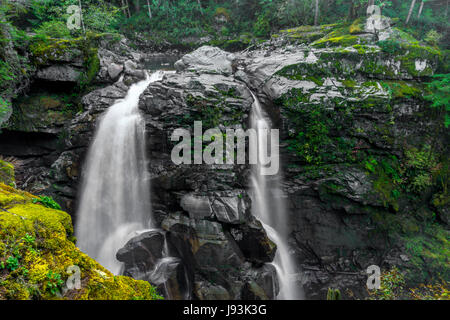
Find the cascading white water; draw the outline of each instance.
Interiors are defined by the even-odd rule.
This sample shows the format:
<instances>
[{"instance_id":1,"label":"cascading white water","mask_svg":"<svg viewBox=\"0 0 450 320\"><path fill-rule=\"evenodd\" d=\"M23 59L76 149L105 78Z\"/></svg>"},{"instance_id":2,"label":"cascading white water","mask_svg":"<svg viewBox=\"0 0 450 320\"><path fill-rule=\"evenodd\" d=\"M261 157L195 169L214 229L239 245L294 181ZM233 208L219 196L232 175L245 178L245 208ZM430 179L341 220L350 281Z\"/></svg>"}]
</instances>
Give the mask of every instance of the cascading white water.
<instances>
[{"instance_id":1,"label":"cascading white water","mask_svg":"<svg viewBox=\"0 0 450 320\"><path fill-rule=\"evenodd\" d=\"M273 264L276 270L280 286L280 291L277 297L280 300L295 300L302 299L302 293L295 280L296 268L294 261L289 253L287 241L289 230L288 214L283 199L280 184L280 175L272 176L263 174L267 167L261 164L261 160L266 158L271 151L268 147L267 141L271 141L267 135L270 135L271 122L267 115L265 114L257 97L252 93L254 100L251 118L251 123L252 129L256 130L258 139L257 153L258 155L258 164L253 166L251 180L253 189L252 202L252 214L259 219L263 225L269 237L277 246L277 252Z\"/></svg>"},{"instance_id":2,"label":"cascading white water","mask_svg":"<svg viewBox=\"0 0 450 320\"><path fill-rule=\"evenodd\" d=\"M147 163L145 147L144 121L139 112L138 105L140 96L150 83L161 80L164 72L155 72L145 80L131 86L125 99L117 101L114 105L110 107L98 124L98 128L87 156L79 207L77 215L78 219L76 233L79 248L116 275L120 272L121 265L115 258L117 251L132 237L135 232L152 227L150 192L149 180L147 176Z\"/></svg>"}]
</instances>

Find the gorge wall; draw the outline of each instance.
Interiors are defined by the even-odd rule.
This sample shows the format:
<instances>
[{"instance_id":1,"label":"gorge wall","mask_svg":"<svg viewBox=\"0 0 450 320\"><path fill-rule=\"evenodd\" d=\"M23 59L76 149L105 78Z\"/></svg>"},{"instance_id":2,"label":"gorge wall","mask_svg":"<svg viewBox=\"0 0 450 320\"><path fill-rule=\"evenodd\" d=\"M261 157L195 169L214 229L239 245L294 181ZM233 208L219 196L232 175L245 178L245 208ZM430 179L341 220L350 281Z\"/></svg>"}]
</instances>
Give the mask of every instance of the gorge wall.
<instances>
[{"instance_id":1,"label":"gorge wall","mask_svg":"<svg viewBox=\"0 0 450 320\"><path fill-rule=\"evenodd\" d=\"M166 75L161 82L151 84L140 98L140 108L145 117L152 191L153 214L162 232L149 232L131 240L118 254L118 259L124 262L126 275L144 279L160 257L166 244L179 261L173 265L168 284L171 298L214 299L271 299L277 294L278 286L273 267L266 263L272 261L276 248L268 238L262 226L250 213L250 167L245 165L206 165L186 166L173 164L170 157L174 143L169 140L176 128L192 128L194 121L202 121L204 130L215 127L248 129L250 109L253 102L250 90L257 94L281 134L283 187L292 227L289 237L290 250L298 263L298 273L293 277L309 299L325 299L328 288L340 289L345 299L366 297L367 266L376 265L387 271L395 265L405 272L411 285L422 283L430 277L448 278L448 195L440 183L449 172L444 160L448 158L448 133L441 124L440 116L427 106L425 81L436 71L440 55L437 49L421 45L410 36L395 28L386 29L381 42L378 35L368 31L362 21L350 25L334 25L286 30L268 41L238 53L229 53L207 45L185 56L174 65L178 72ZM95 45L95 63L85 57L87 50L81 50L69 58L56 42L39 52L46 57L37 69L29 97L15 101L12 116L0 136L0 153L16 165L18 187L36 193L51 195L69 212L75 213L77 189L83 163L98 117L117 100L124 97L130 84L144 78L144 54L132 51L125 41L100 40ZM67 91L79 81L73 73L87 74L94 67L93 90L82 98L79 110L68 108ZM39 93L43 87L52 92L48 95Z\"/></svg>"}]
</instances>

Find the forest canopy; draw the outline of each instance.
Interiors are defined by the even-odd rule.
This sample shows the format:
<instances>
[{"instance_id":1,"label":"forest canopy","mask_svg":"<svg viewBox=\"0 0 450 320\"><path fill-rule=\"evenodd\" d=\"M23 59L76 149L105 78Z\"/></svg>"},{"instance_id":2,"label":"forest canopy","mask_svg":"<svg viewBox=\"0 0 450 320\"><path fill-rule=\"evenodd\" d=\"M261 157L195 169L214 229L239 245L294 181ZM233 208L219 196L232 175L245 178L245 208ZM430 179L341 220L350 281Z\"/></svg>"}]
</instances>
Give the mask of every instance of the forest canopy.
<instances>
[{"instance_id":1,"label":"forest canopy","mask_svg":"<svg viewBox=\"0 0 450 320\"><path fill-rule=\"evenodd\" d=\"M7 1L3 0L0 15L8 17L19 28L58 37L78 34L82 30L69 31L65 25L70 15L66 9L71 5L81 5L85 29L97 32L119 32L129 36L138 33L175 42L181 37L234 37L247 33L253 36L266 38L281 29L302 25L327 24L353 20L365 16L370 5L380 6L381 14L395 19L395 23L405 27L417 38L424 39L428 35L441 44L448 44L448 0L415 0L405 1L395 0L391 1L371 0L204 0L96 0L26 0Z\"/></svg>"}]
</instances>

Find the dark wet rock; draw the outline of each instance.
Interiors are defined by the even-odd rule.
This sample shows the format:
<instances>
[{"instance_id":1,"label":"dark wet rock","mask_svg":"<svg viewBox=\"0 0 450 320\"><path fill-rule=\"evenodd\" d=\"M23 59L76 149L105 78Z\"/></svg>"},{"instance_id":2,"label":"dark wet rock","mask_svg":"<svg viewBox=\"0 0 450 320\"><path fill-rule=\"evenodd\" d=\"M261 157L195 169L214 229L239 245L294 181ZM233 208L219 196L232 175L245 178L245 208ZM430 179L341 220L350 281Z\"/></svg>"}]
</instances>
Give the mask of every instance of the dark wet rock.
<instances>
[{"instance_id":1,"label":"dark wet rock","mask_svg":"<svg viewBox=\"0 0 450 320\"><path fill-rule=\"evenodd\" d=\"M250 223L237 227L231 227L230 232L233 238L246 258L250 261L258 265L273 261L276 251L276 245L268 238L264 229L260 222L253 218Z\"/></svg>"},{"instance_id":2,"label":"dark wet rock","mask_svg":"<svg viewBox=\"0 0 450 320\"><path fill-rule=\"evenodd\" d=\"M136 260L148 266L154 266L157 260L162 258L162 254L164 243L164 236L160 232L154 231L149 231L151 232L146 232L130 240L123 248L119 250L116 256L118 260L125 263L125 265L135 263Z\"/></svg>"},{"instance_id":3,"label":"dark wet rock","mask_svg":"<svg viewBox=\"0 0 450 320\"><path fill-rule=\"evenodd\" d=\"M211 205L208 197L204 196L196 196L192 194L188 194L183 196L180 203L181 207L186 211L189 212L190 217L194 219L201 219L206 217L210 217L212 213Z\"/></svg>"}]
</instances>

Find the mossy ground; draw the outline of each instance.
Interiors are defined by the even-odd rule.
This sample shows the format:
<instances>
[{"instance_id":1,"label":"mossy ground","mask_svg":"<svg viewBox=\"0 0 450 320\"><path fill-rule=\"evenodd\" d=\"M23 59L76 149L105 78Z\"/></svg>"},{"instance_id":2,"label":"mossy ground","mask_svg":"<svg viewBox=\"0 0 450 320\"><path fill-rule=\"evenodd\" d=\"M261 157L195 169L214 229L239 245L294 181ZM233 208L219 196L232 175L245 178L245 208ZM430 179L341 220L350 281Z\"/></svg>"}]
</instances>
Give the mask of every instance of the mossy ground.
<instances>
[{"instance_id":1,"label":"mossy ground","mask_svg":"<svg viewBox=\"0 0 450 320\"><path fill-rule=\"evenodd\" d=\"M10 186L15 184L15 173L14 166L10 163L1 159L0 160L0 183L3 183Z\"/></svg>"},{"instance_id":2,"label":"mossy ground","mask_svg":"<svg viewBox=\"0 0 450 320\"><path fill-rule=\"evenodd\" d=\"M115 276L81 251L76 247L71 218L67 213L57 210L50 209L32 202L36 197L28 193L0 184L0 299L65 299L88 300L130 300L139 299L152 300L160 298L155 289L147 282L134 280L123 276ZM81 274L81 289L65 289L65 284L70 275L67 269L72 266L80 267Z\"/></svg>"}]
</instances>

